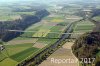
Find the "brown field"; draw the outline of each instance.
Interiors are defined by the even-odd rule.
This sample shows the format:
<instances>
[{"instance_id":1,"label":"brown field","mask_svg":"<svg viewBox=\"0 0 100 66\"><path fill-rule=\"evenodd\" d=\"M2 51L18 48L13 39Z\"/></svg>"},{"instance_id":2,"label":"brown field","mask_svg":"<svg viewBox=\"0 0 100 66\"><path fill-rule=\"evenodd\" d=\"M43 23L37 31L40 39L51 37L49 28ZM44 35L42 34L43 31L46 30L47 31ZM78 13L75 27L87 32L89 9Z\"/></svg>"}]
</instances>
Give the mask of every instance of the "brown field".
<instances>
[{"instance_id":1,"label":"brown field","mask_svg":"<svg viewBox=\"0 0 100 66\"><path fill-rule=\"evenodd\" d=\"M32 39L26 40L28 39L24 40L26 39L22 40L15 40L9 41L6 45L8 44L9 45L22 44L29 43L33 43L37 41L39 39Z\"/></svg>"},{"instance_id":2,"label":"brown field","mask_svg":"<svg viewBox=\"0 0 100 66\"><path fill-rule=\"evenodd\" d=\"M39 65L40 66L78 66L78 61L75 63L68 63L70 62L66 63L58 63L60 64L56 63L52 63L51 60L51 58L60 59L73 59L74 61L77 60L76 58L71 51L71 46L74 44L72 42L68 42L64 45L63 46L63 47L59 49L55 52L49 57L46 59L48 60L46 60Z\"/></svg>"},{"instance_id":3,"label":"brown field","mask_svg":"<svg viewBox=\"0 0 100 66\"><path fill-rule=\"evenodd\" d=\"M46 44L38 42L34 44L33 47L39 48L43 49L42 48L46 46Z\"/></svg>"}]
</instances>

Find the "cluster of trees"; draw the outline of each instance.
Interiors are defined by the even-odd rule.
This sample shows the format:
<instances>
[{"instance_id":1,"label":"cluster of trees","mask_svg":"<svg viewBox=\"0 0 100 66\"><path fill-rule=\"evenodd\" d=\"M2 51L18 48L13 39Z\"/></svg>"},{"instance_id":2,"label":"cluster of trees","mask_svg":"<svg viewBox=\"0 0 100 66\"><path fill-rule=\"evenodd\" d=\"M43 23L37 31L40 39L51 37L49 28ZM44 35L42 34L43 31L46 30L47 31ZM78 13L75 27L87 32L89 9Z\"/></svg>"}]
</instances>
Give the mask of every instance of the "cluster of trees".
<instances>
[{"instance_id":1,"label":"cluster of trees","mask_svg":"<svg viewBox=\"0 0 100 66\"><path fill-rule=\"evenodd\" d=\"M18 36L19 36L20 33L18 32L14 33L16 32L5 32L8 30L24 30L28 27L37 22L41 21L42 18L50 14L49 13L47 10L43 9L43 10L38 11L34 14L36 15L22 15L22 19L18 19L13 21L10 21L0 22L0 36L3 36L2 40L7 41L12 39ZM7 34L4 34L5 33ZM5 36L4 37L4 35L5 35Z\"/></svg>"},{"instance_id":2,"label":"cluster of trees","mask_svg":"<svg viewBox=\"0 0 100 66\"><path fill-rule=\"evenodd\" d=\"M100 60L96 60L99 59L100 59L100 57L97 57L97 54L100 50L100 32L92 32L90 33L86 33L81 36L77 39L72 47L72 51L77 58L81 61L81 58L96 58L95 63L99 63L98 62L100 63Z\"/></svg>"},{"instance_id":3,"label":"cluster of trees","mask_svg":"<svg viewBox=\"0 0 100 66\"><path fill-rule=\"evenodd\" d=\"M93 13L92 17L99 16L100 14L100 9L93 9Z\"/></svg>"}]
</instances>

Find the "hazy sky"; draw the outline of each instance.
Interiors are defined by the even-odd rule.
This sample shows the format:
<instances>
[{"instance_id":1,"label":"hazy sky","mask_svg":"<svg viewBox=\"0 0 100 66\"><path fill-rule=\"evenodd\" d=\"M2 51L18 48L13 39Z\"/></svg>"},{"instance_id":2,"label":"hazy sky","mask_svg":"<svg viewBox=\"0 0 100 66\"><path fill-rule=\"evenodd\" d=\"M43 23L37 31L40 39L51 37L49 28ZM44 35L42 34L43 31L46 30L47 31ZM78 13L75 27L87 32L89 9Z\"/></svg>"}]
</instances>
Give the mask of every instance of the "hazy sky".
<instances>
[{"instance_id":1,"label":"hazy sky","mask_svg":"<svg viewBox=\"0 0 100 66\"><path fill-rule=\"evenodd\" d=\"M11 0L0 0L0 1L11 1ZM12 0L13 1L13 0Z\"/></svg>"},{"instance_id":2,"label":"hazy sky","mask_svg":"<svg viewBox=\"0 0 100 66\"><path fill-rule=\"evenodd\" d=\"M0 2L9 2L10 1L11 2L11 1L30 1L30 0L0 0ZM68 0L68 1L76 1L76 0ZM50 0L43 0L43 1L50 1ZM37 0L35 0L36 2ZM54 2L55 0L53 0ZM31 0L32 1L32 0ZM33 0L34 1L34 0ZM39 0L38 1L39 1ZM41 1L41 0L40 1ZM57 1L57 0L56 0Z\"/></svg>"},{"instance_id":3,"label":"hazy sky","mask_svg":"<svg viewBox=\"0 0 100 66\"><path fill-rule=\"evenodd\" d=\"M0 0L0 2L9 2L16 1L18 0Z\"/></svg>"},{"instance_id":4,"label":"hazy sky","mask_svg":"<svg viewBox=\"0 0 100 66\"><path fill-rule=\"evenodd\" d=\"M0 0L0 2L9 2L20 1L31 1L29 0ZM35 0L33 0L33 1L34 1Z\"/></svg>"},{"instance_id":5,"label":"hazy sky","mask_svg":"<svg viewBox=\"0 0 100 66\"><path fill-rule=\"evenodd\" d=\"M39 2L44 1L48 2L49 1L57 1L57 0L0 0L0 2L8 2L21 1L35 1ZM97 0L64 0L67 1L99 1ZM59 0L58 1L62 1L63 0Z\"/></svg>"}]
</instances>

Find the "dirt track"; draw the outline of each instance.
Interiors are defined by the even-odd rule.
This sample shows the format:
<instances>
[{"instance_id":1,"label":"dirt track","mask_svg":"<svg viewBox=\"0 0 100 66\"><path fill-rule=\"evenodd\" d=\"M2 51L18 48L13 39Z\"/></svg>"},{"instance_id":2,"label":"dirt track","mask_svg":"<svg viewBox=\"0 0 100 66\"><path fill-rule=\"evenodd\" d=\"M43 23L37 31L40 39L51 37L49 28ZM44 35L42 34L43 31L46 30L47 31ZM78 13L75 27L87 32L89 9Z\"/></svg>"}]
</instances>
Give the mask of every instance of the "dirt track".
<instances>
[{"instance_id":1,"label":"dirt track","mask_svg":"<svg viewBox=\"0 0 100 66\"><path fill-rule=\"evenodd\" d=\"M46 59L48 60L46 60L39 65L40 66L78 66L78 62L75 60L78 60L76 58L71 51L71 46L74 44L72 42L68 42L64 45L63 46L63 47L59 49L55 52L49 57ZM62 59L60 60L66 59L70 59L75 61L77 62L73 63L68 63L70 62L64 63L60 63L58 64L57 62L55 63L50 60L52 59Z\"/></svg>"}]
</instances>

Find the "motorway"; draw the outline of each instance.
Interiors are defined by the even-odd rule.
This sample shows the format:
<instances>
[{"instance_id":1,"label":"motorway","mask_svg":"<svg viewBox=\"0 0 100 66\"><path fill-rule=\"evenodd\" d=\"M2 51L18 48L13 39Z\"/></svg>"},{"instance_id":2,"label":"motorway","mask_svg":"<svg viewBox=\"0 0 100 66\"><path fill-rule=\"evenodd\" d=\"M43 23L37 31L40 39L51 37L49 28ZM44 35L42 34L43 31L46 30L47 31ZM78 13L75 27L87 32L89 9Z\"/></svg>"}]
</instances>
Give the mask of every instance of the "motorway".
<instances>
[{"instance_id":1,"label":"motorway","mask_svg":"<svg viewBox=\"0 0 100 66\"><path fill-rule=\"evenodd\" d=\"M54 44L50 45L48 45L35 55L33 57L29 57L31 58L25 60L18 64L18 66L32 66L30 65L35 66L36 66L40 64L42 62L47 58L58 49L62 47L64 43L65 44L66 43L66 39L68 39L70 35L71 34L62 34L61 38L58 39ZM73 22L68 25L70 26L67 26L65 31L63 32L66 33L71 33L73 30L73 28L77 22L82 21L80 20Z\"/></svg>"}]
</instances>

